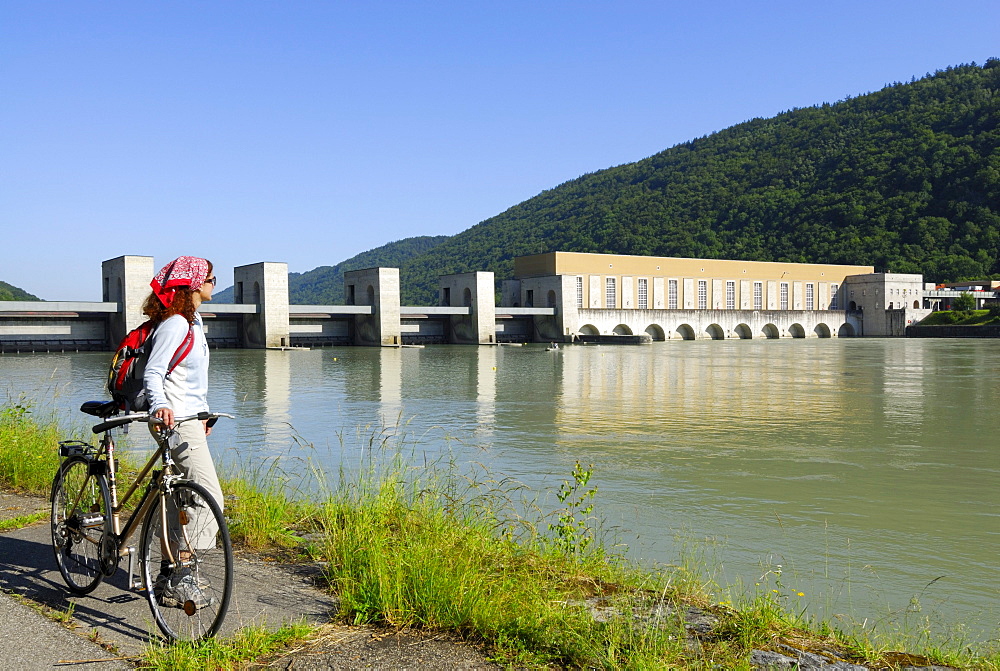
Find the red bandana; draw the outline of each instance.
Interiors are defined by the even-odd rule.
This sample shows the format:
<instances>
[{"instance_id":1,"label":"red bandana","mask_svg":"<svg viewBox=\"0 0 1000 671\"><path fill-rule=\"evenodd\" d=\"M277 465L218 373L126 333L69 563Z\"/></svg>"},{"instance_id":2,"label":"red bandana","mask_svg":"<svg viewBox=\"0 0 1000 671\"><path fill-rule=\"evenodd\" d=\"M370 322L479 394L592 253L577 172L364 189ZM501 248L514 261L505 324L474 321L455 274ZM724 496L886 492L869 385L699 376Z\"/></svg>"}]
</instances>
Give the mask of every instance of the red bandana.
<instances>
[{"instance_id":1,"label":"red bandana","mask_svg":"<svg viewBox=\"0 0 1000 671\"><path fill-rule=\"evenodd\" d=\"M189 256L182 256L163 267L150 284L154 293L165 307L169 307L172 303L177 289L183 287L193 289L201 288L208 276L208 263L205 259Z\"/></svg>"}]
</instances>

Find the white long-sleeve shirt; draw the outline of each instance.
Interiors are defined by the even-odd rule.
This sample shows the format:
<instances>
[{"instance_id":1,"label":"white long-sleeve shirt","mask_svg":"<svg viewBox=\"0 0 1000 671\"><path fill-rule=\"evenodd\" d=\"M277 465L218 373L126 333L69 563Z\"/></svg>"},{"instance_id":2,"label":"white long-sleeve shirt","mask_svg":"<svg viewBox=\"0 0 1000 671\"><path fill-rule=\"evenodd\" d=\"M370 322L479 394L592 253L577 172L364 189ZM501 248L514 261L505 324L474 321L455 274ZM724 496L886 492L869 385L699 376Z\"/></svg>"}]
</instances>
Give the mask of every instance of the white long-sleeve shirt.
<instances>
[{"instance_id":1,"label":"white long-sleeve shirt","mask_svg":"<svg viewBox=\"0 0 1000 671\"><path fill-rule=\"evenodd\" d=\"M182 315L173 315L159 324L152 337L152 349L146 365L143 380L150 402L150 414L162 408L170 408L178 417L210 411L207 399L208 383L209 352L200 315L195 312L195 320L191 328L194 335L194 343L190 352L167 377L167 370L171 359L186 336L189 329L188 321Z\"/></svg>"}]
</instances>

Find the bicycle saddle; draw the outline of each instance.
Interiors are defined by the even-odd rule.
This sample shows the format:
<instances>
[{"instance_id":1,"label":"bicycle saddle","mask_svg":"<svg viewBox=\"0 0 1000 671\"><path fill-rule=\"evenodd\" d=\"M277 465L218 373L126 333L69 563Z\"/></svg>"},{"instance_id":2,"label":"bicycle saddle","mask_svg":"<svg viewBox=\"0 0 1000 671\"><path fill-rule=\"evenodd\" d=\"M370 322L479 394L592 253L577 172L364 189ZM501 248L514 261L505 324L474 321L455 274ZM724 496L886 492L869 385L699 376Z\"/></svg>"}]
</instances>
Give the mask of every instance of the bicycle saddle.
<instances>
[{"instance_id":1,"label":"bicycle saddle","mask_svg":"<svg viewBox=\"0 0 1000 671\"><path fill-rule=\"evenodd\" d=\"M88 401L83 404L80 409L83 413L102 418L106 418L116 413L118 409L116 401Z\"/></svg>"}]
</instances>

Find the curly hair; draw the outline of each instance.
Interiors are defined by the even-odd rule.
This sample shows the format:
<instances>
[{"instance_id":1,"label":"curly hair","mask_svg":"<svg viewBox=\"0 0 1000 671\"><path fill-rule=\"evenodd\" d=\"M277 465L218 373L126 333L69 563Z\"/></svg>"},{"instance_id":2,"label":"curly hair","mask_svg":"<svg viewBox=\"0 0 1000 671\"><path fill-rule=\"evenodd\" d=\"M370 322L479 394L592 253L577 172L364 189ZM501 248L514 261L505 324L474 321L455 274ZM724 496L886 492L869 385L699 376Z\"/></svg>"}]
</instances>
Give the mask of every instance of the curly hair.
<instances>
[{"instance_id":1,"label":"curly hair","mask_svg":"<svg viewBox=\"0 0 1000 671\"><path fill-rule=\"evenodd\" d=\"M192 325L196 309L191 293L199 288L189 287L179 287L170 306L165 306L155 294L151 292L143 304L142 311L149 319L158 324L176 314L182 315ZM212 263L208 260L208 277L212 276L213 268Z\"/></svg>"}]
</instances>

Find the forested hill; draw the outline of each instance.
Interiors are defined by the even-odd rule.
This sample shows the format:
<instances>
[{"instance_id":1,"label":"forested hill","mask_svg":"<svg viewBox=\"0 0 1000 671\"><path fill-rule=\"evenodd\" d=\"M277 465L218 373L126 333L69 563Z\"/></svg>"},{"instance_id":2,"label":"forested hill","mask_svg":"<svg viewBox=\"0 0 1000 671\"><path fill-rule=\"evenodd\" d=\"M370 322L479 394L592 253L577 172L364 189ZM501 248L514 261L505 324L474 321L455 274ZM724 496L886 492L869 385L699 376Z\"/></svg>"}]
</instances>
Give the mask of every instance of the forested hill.
<instances>
[{"instance_id":1,"label":"forested hill","mask_svg":"<svg viewBox=\"0 0 1000 671\"><path fill-rule=\"evenodd\" d=\"M549 190L467 230L401 265L404 304L425 304L435 299L438 275L475 270L494 270L498 280L510 276L514 256L558 250L668 256L874 265L879 270L923 273L927 281L959 280L1000 274L1000 60L992 59L985 64L954 67L917 80L839 102L786 112L770 119L756 119L674 147L640 161L589 174Z\"/></svg>"},{"instance_id":2,"label":"forested hill","mask_svg":"<svg viewBox=\"0 0 1000 671\"><path fill-rule=\"evenodd\" d=\"M378 248L361 253L334 266L322 266L306 272L289 274L289 299L292 304L330 305L343 303L343 275L346 271L377 267L399 267L412 257L422 254L449 239L448 236L419 236L392 242ZM213 296L213 302L233 303L233 288L229 287Z\"/></svg>"},{"instance_id":3,"label":"forested hill","mask_svg":"<svg viewBox=\"0 0 1000 671\"><path fill-rule=\"evenodd\" d=\"M38 301L42 299L28 293L21 289L5 282L0 281L0 301Z\"/></svg>"}]
</instances>

